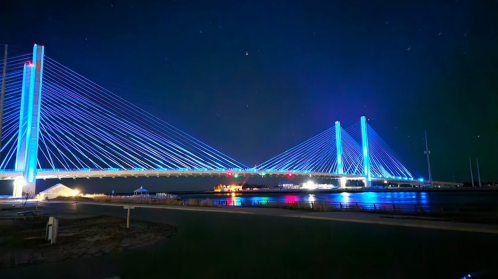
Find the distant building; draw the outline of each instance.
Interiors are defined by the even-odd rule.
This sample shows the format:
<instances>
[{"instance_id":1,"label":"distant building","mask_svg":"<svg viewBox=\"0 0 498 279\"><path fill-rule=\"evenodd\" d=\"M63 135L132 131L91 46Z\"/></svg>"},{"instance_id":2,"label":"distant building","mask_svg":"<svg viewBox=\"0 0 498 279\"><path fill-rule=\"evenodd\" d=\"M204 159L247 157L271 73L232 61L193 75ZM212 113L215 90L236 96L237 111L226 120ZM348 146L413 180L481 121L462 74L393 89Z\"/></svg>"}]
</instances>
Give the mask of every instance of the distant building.
<instances>
[{"instance_id":1,"label":"distant building","mask_svg":"<svg viewBox=\"0 0 498 279\"><path fill-rule=\"evenodd\" d=\"M219 184L213 188L213 191L218 192L231 192L242 191L242 186L240 185L225 185Z\"/></svg>"},{"instance_id":2,"label":"distant building","mask_svg":"<svg viewBox=\"0 0 498 279\"><path fill-rule=\"evenodd\" d=\"M294 186L294 184L293 183L288 181L283 181L285 182L280 182L278 185L278 187L285 188L293 188Z\"/></svg>"},{"instance_id":3,"label":"distant building","mask_svg":"<svg viewBox=\"0 0 498 279\"><path fill-rule=\"evenodd\" d=\"M331 184L316 184L312 181L309 181L302 184L302 186L303 189L311 189L309 190L318 189L333 189L338 187Z\"/></svg>"}]
</instances>

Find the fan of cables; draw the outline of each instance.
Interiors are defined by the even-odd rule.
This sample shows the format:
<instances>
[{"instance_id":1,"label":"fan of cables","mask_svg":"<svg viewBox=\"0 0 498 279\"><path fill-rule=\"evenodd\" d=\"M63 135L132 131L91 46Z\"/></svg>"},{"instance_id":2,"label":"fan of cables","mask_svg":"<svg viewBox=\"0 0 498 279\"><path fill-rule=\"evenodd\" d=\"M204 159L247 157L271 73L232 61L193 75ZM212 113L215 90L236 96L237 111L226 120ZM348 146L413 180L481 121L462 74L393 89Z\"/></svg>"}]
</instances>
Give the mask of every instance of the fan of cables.
<instances>
[{"instance_id":1,"label":"fan of cables","mask_svg":"<svg viewBox=\"0 0 498 279\"><path fill-rule=\"evenodd\" d=\"M38 157L38 169L91 170L119 169L200 170L221 170L247 167L240 163L187 134L91 81L45 55L44 60L40 115L40 127ZM2 139L6 144L1 148L6 151L2 163L2 168L13 165L19 122L19 109L22 78L22 63L9 70L9 90L6 94L6 114L4 118L4 132ZM23 60L23 56L16 60L10 59L8 64Z\"/></svg>"},{"instance_id":2,"label":"fan of cables","mask_svg":"<svg viewBox=\"0 0 498 279\"><path fill-rule=\"evenodd\" d=\"M256 166L257 170L288 172L322 173L360 175L362 170L362 158L359 144L352 139L344 129L341 128L341 132L340 139L342 147L340 153L343 156L338 156L336 128L332 127L294 147ZM341 165L338 160L341 160L342 166L342 173L340 169Z\"/></svg>"}]
</instances>

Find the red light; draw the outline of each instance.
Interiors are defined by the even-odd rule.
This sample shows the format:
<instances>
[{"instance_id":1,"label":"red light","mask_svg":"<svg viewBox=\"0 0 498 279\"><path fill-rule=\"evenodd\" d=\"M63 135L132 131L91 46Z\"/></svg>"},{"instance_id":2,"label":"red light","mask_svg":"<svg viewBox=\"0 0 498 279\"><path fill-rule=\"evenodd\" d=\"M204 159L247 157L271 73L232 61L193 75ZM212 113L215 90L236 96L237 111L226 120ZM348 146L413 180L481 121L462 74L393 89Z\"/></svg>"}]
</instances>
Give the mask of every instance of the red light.
<instances>
[{"instance_id":1,"label":"red light","mask_svg":"<svg viewBox=\"0 0 498 279\"><path fill-rule=\"evenodd\" d=\"M228 172L228 176L232 176L234 174L232 172Z\"/></svg>"},{"instance_id":2,"label":"red light","mask_svg":"<svg viewBox=\"0 0 498 279\"><path fill-rule=\"evenodd\" d=\"M28 64L28 67L33 67L33 65L30 61Z\"/></svg>"},{"instance_id":3,"label":"red light","mask_svg":"<svg viewBox=\"0 0 498 279\"><path fill-rule=\"evenodd\" d=\"M288 173L287 175L288 177L292 177L294 175L292 173Z\"/></svg>"}]
</instances>

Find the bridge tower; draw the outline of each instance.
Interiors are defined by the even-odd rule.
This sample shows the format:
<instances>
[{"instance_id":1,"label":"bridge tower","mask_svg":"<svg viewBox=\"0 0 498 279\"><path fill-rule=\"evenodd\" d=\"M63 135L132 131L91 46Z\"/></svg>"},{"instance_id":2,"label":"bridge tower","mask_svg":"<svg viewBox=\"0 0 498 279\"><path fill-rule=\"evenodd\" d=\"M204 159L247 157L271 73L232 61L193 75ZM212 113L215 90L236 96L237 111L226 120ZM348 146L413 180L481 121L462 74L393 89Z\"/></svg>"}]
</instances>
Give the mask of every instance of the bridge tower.
<instances>
[{"instance_id":1,"label":"bridge tower","mask_svg":"<svg viewBox=\"0 0 498 279\"><path fill-rule=\"evenodd\" d=\"M337 163L337 174L341 175L345 174L343 172L343 160L342 143L341 130L341 126L339 121L335 121L335 131L336 143ZM342 189L346 187L346 179L344 178L340 178L339 181L339 185Z\"/></svg>"},{"instance_id":2,"label":"bridge tower","mask_svg":"<svg viewBox=\"0 0 498 279\"><path fill-rule=\"evenodd\" d=\"M365 186L368 187L372 186L371 185L371 181L370 162L370 156L368 141L368 131L367 120L365 116L362 116L360 121L361 125L362 150L364 173L366 178L366 182Z\"/></svg>"},{"instance_id":3,"label":"bridge tower","mask_svg":"<svg viewBox=\"0 0 498 279\"><path fill-rule=\"evenodd\" d=\"M24 70L21 97L19 125L15 170L23 173L23 177L14 181L14 188L13 197L20 197L24 193L35 196L36 187L36 176L38 148L40 117L41 93L43 72L44 46L40 46L35 44L33 50L33 55L32 62L24 65Z\"/></svg>"}]
</instances>

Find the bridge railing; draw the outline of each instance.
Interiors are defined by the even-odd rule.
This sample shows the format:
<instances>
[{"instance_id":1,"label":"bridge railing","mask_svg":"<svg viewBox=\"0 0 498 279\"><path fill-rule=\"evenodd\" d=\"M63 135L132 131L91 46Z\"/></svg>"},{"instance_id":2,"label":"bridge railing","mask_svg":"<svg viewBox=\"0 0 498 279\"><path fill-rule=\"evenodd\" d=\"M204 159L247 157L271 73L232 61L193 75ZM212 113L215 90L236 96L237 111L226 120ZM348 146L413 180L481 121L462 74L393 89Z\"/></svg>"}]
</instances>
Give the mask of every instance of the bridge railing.
<instances>
[{"instance_id":1,"label":"bridge railing","mask_svg":"<svg viewBox=\"0 0 498 279\"><path fill-rule=\"evenodd\" d=\"M312 202L292 202L260 200L242 200L234 198L212 199L184 199L168 196L147 195L125 196L117 196L99 195L92 198L91 200L99 202L144 204L182 206L228 207L249 207L276 208L320 212L366 212L389 215L406 215L449 218L453 220L474 222L477 220L481 221L498 223L498 206L474 205L464 205L410 204L388 203L324 202L320 201Z\"/></svg>"},{"instance_id":2,"label":"bridge railing","mask_svg":"<svg viewBox=\"0 0 498 279\"><path fill-rule=\"evenodd\" d=\"M250 201L231 199L199 200L197 199L191 199L187 200L182 200L182 205L206 206L229 206L252 207L260 207L275 208L292 209L327 212L341 211L348 212L366 212L386 214L424 215L439 216L446 216L479 215L483 217L491 217L498 220L498 206L468 205L439 205L417 204L378 203L359 203L353 202L347 203L315 202L294 202L272 201L266 201L262 200Z\"/></svg>"}]
</instances>

